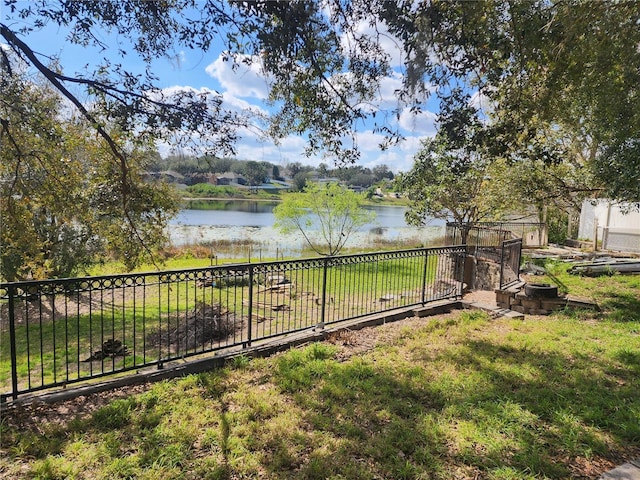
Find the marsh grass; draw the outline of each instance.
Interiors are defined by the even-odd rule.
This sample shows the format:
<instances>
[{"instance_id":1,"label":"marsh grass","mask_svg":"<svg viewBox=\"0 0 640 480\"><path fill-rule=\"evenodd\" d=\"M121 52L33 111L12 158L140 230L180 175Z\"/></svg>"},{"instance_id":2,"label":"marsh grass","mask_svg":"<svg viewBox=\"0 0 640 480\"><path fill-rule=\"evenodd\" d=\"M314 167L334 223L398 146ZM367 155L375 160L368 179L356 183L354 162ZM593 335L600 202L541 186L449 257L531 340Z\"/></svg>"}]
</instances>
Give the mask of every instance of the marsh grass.
<instances>
[{"instance_id":1,"label":"marsh grass","mask_svg":"<svg viewBox=\"0 0 640 480\"><path fill-rule=\"evenodd\" d=\"M579 279L558 271L554 273L572 290L597 299L604 312L562 312L546 317L527 316L526 320L492 319L482 312L468 311L387 325L355 334L349 343L378 334L377 347L352 355L349 346L319 342L265 359L237 358L222 369L152 385L144 393L115 400L85 416L68 415L63 423L30 421L30 411L2 419L0 472L8 478L138 478L197 479L265 478L284 479L422 479L537 479L594 478L615 464L640 455L640 320L638 316L638 277Z\"/></svg>"}]
</instances>

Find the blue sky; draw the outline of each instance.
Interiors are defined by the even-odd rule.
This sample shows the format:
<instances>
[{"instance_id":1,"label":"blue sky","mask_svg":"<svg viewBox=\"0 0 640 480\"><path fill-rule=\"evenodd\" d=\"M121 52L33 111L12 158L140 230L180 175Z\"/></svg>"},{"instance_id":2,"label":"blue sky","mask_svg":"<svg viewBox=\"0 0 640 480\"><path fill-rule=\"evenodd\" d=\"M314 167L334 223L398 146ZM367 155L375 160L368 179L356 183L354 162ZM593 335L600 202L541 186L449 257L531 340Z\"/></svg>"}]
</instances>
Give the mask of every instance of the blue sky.
<instances>
[{"instance_id":1,"label":"blue sky","mask_svg":"<svg viewBox=\"0 0 640 480\"><path fill-rule=\"evenodd\" d=\"M151 69L159 78L158 87L169 90L189 88L198 91L213 90L223 95L226 108L237 109L250 107L268 113L269 109L265 102L268 90L267 82L256 63L250 68L242 67L232 71L231 63L222 61L221 51L214 48L207 52L186 50L176 51L172 59L163 58L155 61ZM426 104L428 109L416 116L406 110L390 120L393 126L398 126L405 139L398 145L382 152L378 146L383 139L379 134L374 133L366 123L357 131L359 145L362 152L359 164L368 167L385 164L393 171L405 171L411 168L414 154L418 151L422 139L435 134L436 125L433 105ZM143 68L137 56L119 57L116 47L104 53L92 48L84 48L66 41L67 32L63 28L48 26L41 31L30 35L27 41L38 54L59 57L63 72L71 75L105 56L113 62L136 68ZM273 141L261 138L254 129L240 131L241 138L236 146L237 158L248 160L267 161L282 165L292 162L314 165L324 162L331 165L333 160L320 157L307 158L304 154L305 139L295 134L282 139L277 146ZM393 92L400 84L402 78L399 67L399 53L390 37L386 49L398 67L393 75L383 81L379 102L380 108L394 108L397 103ZM159 150L164 155L171 153L193 153L186 151L175 151L170 144L158 144ZM112 47L121 40L104 34L101 38ZM19 25L19 20L8 19L3 12L3 19L10 27Z\"/></svg>"}]
</instances>

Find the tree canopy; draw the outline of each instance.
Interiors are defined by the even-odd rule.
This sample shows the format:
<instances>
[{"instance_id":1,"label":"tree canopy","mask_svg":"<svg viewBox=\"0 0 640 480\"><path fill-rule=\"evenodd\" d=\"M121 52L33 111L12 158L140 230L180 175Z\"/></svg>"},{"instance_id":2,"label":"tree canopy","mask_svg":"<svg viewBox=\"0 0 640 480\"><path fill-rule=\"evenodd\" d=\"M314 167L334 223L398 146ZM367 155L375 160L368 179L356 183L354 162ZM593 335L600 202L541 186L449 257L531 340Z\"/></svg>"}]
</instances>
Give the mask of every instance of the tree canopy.
<instances>
[{"instance_id":1,"label":"tree canopy","mask_svg":"<svg viewBox=\"0 0 640 480\"><path fill-rule=\"evenodd\" d=\"M491 201L489 175L491 164L486 153L484 139L485 129L481 122L475 109L469 105L468 98L461 90L457 89L445 100L439 120L441 126L434 138L425 140L422 149L416 154L413 169L395 178L398 189L405 193L411 202L406 214L407 223L420 226L429 217L443 219L452 219L458 223L471 223L483 220L498 213Z\"/></svg>"},{"instance_id":2,"label":"tree canopy","mask_svg":"<svg viewBox=\"0 0 640 480\"><path fill-rule=\"evenodd\" d=\"M6 70L0 70L0 83L3 93L0 99L0 144L0 208L2 212L2 225L0 229L0 276L9 280L29 278L64 277L79 273L104 255L105 249L116 254L130 269L149 257L151 253L164 243L164 223L176 210L174 196L165 186L142 183L141 173L149 158L144 144L133 142L121 133L111 131L110 136L129 145L123 152L127 159L126 193L114 186L114 178L120 178L122 172L112 158L107 145L94 137L93 130L81 116L65 116L62 100L50 86L37 83L19 71L7 76Z\"/></svg>"},{"instance_id":3,"label":"tree canopy","mask_svg":"<svg viewBox=\"0 0 640 480\"><path fill-rule=\"evenodd\" d=\"M422 108L428 94L445 95L461 83L492 101L492 109L507 112L500 125L506 144L527 142L535 132L529 122L540 119L586 132L600 144L597 165L608 164L609 159L628 159L625 152L634 150L640 124L638 87L639 79L640 8L636 2L594 2L583 0L564 2L514 2L510 0L406 2L382 2L329 0L322 2L224 2L217 0L180 0L172 2L78 0L69 2L42 0L25 3L5 0L5 12L0 34L12 50L35 67L80 110L87 109L72 93L72 86L86 87L103 109L90 113L101 136L109 133L100 130L101 120L114 122L124 129L137 129L139 133L163 132L176 134L175 141L189 141L192 136L178 134L196 130L211 150L231 149L239 126L249 121L243 113L224 111L220 96L214 92L204 95L186 90L169 95L160 88L150 68L143 73L129 71L116 60L121 55L135 55L148 65L156 58L176 56L179 47L207 51L215 41L223 45L229 61L240 63L258 62L270 81L270 97L277 111L270 120L270 132L277 136L293 132L309 134L309 148L330 150L344 159L355 159L359 154L353 128L364 119L375 117L375 130L387 133L390 142L400 137L392 117L405 107ZM68 42L103 47L105 54L98 67L75 75L48 67L44 56L29 48L28 35L49 22L68 28ZM388 117L378 105L380 85L394 70L402 73L403 86L397 90L398 104ZM98 29L128 40L130 51L122 51L95 33ZM392 59L384 41L394 39L402 59ZM612 193L635 196L633 185L622 185ZM613 173L601 168L601 176Z\"/></svg>"}]
</instances>

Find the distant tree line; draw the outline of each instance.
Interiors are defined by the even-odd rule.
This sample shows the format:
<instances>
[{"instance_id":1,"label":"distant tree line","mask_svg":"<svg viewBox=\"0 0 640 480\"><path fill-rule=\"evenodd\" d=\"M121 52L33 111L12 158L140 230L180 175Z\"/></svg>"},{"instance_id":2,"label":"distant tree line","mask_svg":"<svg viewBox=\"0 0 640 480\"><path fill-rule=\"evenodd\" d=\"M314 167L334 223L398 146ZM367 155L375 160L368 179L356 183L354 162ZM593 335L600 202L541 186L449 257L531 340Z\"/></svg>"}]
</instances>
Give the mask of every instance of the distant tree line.
<instances>
[{"instance_id":1,"label":"distant tree line","mask_svg":"<svg viewBox=\"0 0 640 480\"><path fill-rule=\"evenodd\" d=\"M258 185L271 180L283 181L289 179L293 189L301 191L309 179L318 178L333 178L347 185L368 188L385 180L394 180L394 175L387 165L383 164L371 168L355 165L331 168L325 163L321 163L316 167L309 165L304 165L300 162L288 162L283 166L264 161L244 160L206 156L199 157L180 155L170 155L164 158L157 154L148 167L150 171L158 172L163 171L174 171L186 176L197 174L219 174L230 172L243 175L249 185Z\"/></svg>"}]
</instances>

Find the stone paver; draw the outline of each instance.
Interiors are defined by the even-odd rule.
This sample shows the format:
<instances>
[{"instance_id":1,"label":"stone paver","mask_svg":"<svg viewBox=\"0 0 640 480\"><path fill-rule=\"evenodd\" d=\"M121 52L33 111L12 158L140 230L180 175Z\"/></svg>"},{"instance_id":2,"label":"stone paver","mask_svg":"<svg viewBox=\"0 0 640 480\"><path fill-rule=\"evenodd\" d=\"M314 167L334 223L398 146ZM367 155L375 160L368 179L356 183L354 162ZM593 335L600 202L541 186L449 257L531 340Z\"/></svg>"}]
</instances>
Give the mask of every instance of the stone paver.
<instances>
[{"instance_id":1,"label":"stone paver","mask_svg":"<svg viewBox=\"0 0 640 480\"><path fill-rule=\"evenodd\" d=\"M605 473L601 476L599 480L640 480L640 458L631 461Z\"/></svg>"}]
</instances>

